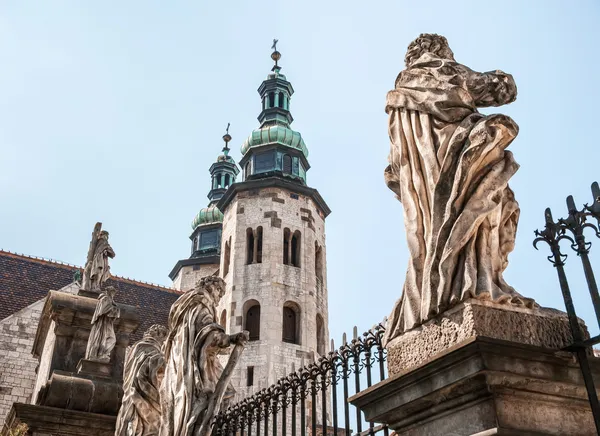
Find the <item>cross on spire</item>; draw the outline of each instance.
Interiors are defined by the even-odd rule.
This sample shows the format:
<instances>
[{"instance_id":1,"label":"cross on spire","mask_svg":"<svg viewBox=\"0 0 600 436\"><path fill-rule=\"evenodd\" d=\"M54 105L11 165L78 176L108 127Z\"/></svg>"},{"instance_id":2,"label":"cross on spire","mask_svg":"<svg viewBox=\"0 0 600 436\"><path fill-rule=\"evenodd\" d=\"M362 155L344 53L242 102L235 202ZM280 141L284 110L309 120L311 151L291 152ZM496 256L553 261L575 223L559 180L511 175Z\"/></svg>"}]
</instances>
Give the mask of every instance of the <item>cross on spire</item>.
<instances>
[{"instance_id":1,"label":"cross on spire","mask_svg":"<svg viewBox=\"0 0 600 436\"><path fill-rule=\"evenodd\" d=\"M281 53L278 51L276 46L278 42L278 39L273 39L273 43L271 48L273 49L273 53L271 54L271 58L275 61L275 65L273 69L273 70L277 69L277 71L279 70L278 63L278 61L281 57Z\"/></svg>"},{"instance_id":2,"label":"cross on spire","mask_svg":"<svg viewBox=\"0 0 600 436\"><path fill-rule=\"evenodd\" d=\"M225 143L225 145L222 151L224 152L225 156L227 156L229 151L228 143L230 142L232 138L230 134L229 133L230 123L228 123L227 126L225 136L224 134L223 139Z\"/></svg>"}]
</instances>

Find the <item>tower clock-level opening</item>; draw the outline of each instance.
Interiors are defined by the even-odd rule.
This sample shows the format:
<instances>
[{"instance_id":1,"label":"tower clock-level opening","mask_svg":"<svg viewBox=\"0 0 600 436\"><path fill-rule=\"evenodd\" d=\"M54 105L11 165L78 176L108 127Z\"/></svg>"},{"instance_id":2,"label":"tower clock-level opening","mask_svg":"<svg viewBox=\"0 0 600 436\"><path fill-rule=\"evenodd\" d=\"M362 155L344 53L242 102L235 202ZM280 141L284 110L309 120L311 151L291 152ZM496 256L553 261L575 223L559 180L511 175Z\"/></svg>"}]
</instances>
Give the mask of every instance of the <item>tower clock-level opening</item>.
<instances>
[{"instance_id":1,"label":"tower clock-level opening","mask_svg":"<svg viewBox=\"0 0 600 436\"><path fill-rule=\"evenodd\" d=\"M284 304L283 311L283 317L282 340L284 342L300 345L300 320L301 314L300 305L289 301Z\"/></svg>"},{"instance_id":2,"label":"tower clock-level opening","mask_svg":"<svg viewBox=\"0 0 600 436\"><path fill-rule=\"evenodd\" d=\"M255 300L248 300L244 305L244 330L249 331L249 341L256 341L260 339L260 328L261 308L259 302Z\"/></svg>"}]
</instances>

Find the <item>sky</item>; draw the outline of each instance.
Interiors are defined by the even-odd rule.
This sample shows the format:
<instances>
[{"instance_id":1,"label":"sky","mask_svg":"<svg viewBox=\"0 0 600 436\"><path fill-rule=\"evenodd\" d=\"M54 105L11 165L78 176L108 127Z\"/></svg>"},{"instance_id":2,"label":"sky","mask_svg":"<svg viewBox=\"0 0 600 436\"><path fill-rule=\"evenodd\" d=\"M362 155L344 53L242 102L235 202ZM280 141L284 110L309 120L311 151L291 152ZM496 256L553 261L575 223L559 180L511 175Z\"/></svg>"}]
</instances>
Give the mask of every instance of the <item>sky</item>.
<instances>
[{"instance_id":1,"label":"sky","mask_svg":"<svg viewBox=\"0 0 600 436\"><path fill-rule=\"evenodd\" d=\"M510 183L521 206L517 243L504 278L521 293L543 305L565 310L555 270L545 257L549 253L544 246L539 253L532 247L533 231L544 226L543 209L551 207L556 217L566 215L565 197L572 193L579 205L591 201L590 183L600 179L597 104L600 99L599 71L600 3L593 1L479 1L267 1L104 1L100 2L4 0L0 7L0 249L83 265L95 221L102 221L117 255L110 268L117 275L169 286L168 274L178 260L189 257L191 220L208 201L209 167L220 152L225 126L231 122L232 156L239 161L239 146L256 126L261 103L256 90L269 71L272 38L279 39L280 65L296 91L291 101L294 129L301 132L309 149L308 185L318 189L333 211L326 221L330 334L336 341L356 324L361 331L384 319L401 293L408 256L401 206L382 181L389 148L384 100L402 66L407 45L422 32L446 35L457 60L479 72L500 69L513 75L519 91L516 103L484 113L500 112L509 115L521 126L519 135L510 147L521 167ZM567 245L567 271L578 312L594 333L598 331L579 260ZM597 267L600 256L596 251L591 260Z\"/></svg>"}]
</instances>

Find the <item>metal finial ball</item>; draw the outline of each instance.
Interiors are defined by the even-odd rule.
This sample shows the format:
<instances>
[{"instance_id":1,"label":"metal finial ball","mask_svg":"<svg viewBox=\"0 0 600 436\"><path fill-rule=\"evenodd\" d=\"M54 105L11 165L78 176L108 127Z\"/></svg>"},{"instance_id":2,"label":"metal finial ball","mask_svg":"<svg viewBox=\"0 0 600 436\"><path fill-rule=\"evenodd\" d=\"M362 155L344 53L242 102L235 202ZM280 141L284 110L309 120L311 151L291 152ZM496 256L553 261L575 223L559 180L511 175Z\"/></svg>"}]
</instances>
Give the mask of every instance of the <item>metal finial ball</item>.
<instances>
[{"instance_id":1,"label":"metal finial ball","mask_svg":"<svg viewBox=\"0 0 600 436\"><path fill-rule=\"evenodd\" d=\"M276 62L281 58L281 53L279 51L275 51L271 54L271 58Z\"/></svg>"},{"instance_id":2,"label":"metal finial ball","mask_svg":"<svg viewBox=\"0 0 600 436\"><path fill-rule=\"evenodd\" d=\"M232 137L228 133L223 136L223 140L227 143L231 141Z\"/></svg>"}]
</instances>

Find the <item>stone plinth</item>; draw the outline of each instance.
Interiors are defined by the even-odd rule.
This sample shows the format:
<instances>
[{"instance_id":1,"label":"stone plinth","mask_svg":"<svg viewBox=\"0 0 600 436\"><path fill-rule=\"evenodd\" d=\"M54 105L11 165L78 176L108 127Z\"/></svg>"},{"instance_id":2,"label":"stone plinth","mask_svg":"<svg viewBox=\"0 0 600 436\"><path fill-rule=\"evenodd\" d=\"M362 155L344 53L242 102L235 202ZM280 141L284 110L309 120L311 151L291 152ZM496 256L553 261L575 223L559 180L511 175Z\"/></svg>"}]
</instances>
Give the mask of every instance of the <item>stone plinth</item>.
<instances>
[{"instance_id":1,"label":"stone plinth","mask_svg":"<svg viewBox=\"0 0 600 436\"><path fill-rule=\"evenodd\" d=\"M5 436L9 435L9 428L18 423L26 423L28 426L28 435L71 435L75 436L79 435L92 436L114 436L116 416L110 416L98 414L92 414L78 411L19 403L14 403L10 412L6 420L6 424L0 433L0 436Z\"/></svg>"},{"instance_id":2,"label":"stone plinth","mask_svg":"<svg viewBox=\"0 0 600 436\"><path fill-rule=\"evenodd\" d=\"M388 353L388 368L390 376L416 367L452 346L462 343L470 338L479 336L504 340L556 350L563 349L573 343L571 331L566 313L554 309L542 308L529 309L508 305L503 305L474 299L464 302L422 325L391 341L386 346ZM587 329L581 321L583 331L587 336Z\"/></svg>"},{"instance_id":3,"label":"stone plinth","mask_svg":"<svg viewBox=\"0 0 600 436\"><path fill-rule=\"evenodd\" d=\"M101 377L105 377L109 378L111 374L111 366L110 362L103 362L92 360L85 359L81 359L78 364L77 369L77 373L84 376Z\"/></svg>"},{"instance_id":4,"label":"stone plinth","mask_svg":"<svg viewBox=\"0 0 600 436\"><path fill-rule=\"evenodd\" d=\"M572 354L519 343L481 337L470 337L414 368L399 373L350 398L350 402L364 412L367 421L387 424L401 436L523 435L534 436L546 435L583 436L596 434L584 384L578 364ZM600 379L600 361L592 357L591 367L596 379Z\"/></svg>"}]
</instances>

